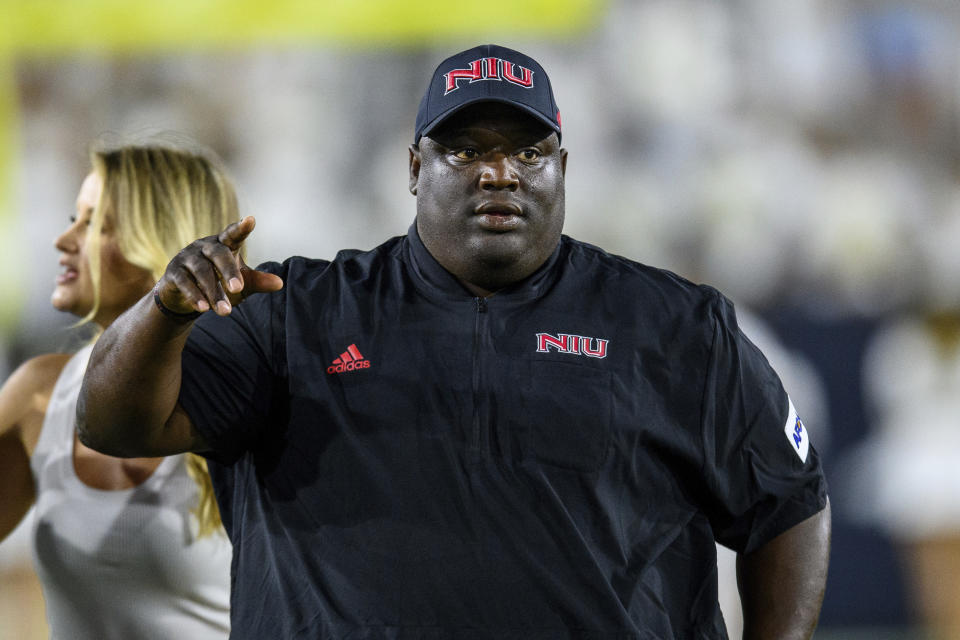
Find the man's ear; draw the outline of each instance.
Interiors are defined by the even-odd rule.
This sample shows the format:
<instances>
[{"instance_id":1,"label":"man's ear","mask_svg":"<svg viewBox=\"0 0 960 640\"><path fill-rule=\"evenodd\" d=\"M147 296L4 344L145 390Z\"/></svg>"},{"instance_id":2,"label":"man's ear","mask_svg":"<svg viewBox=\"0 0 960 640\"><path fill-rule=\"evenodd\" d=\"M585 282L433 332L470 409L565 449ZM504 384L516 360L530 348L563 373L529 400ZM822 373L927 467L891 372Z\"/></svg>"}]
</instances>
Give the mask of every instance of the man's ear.
<instances>
[{"instance_id":1,"label":"man's ear","mask_svg":"<svg viewBox=\"0 0 960 640\"><path fill-rule=\"evenodd\" d=\"M420 160L420 151L418 145L412 143L409 147L409 190L414 197L417 193L417 186L419 178L419 174L421 165Z\"/></svg>"},{"instance_id":2,"label":"man's ear","mask_svg":"<svg viewBox=\"0 0 960 640\"><path fill-rule=\"evenodd\" d=\"M561 149L560 154L561 152L561 167L563 176L565 177L567 162L568 153L566 149Z\"/></svg>"}]
</instances>

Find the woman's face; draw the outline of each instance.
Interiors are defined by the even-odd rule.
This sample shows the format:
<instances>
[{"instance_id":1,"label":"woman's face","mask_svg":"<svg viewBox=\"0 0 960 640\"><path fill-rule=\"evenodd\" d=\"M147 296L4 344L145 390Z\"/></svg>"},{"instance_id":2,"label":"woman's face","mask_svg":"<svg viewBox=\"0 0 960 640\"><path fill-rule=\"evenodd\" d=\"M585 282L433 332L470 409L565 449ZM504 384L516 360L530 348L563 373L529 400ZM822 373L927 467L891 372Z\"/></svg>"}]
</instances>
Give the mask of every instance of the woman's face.
<instances>
[{"instance_id":1,"label":"woman's face","mask_svg":"<svg viewBox=\"0 0 960 640\"><path fill-rule=\"evenodd\" d=\"M76 213L67 229L55 241L55 247L61 253L59 262L61 270L56 279L51 301L55 308L82 317L90 312L94 303L94 294L89 255L87 251L89 226L103 188L102 178L92 171L84 180L76 200ZM102 327L106 326L147 292L154 285L150 272L128 262L121 253L116 242L114 213L108 211L102 226L100 241L100 303L98 311L93 320Z\"/></svg>"}]
</instances>

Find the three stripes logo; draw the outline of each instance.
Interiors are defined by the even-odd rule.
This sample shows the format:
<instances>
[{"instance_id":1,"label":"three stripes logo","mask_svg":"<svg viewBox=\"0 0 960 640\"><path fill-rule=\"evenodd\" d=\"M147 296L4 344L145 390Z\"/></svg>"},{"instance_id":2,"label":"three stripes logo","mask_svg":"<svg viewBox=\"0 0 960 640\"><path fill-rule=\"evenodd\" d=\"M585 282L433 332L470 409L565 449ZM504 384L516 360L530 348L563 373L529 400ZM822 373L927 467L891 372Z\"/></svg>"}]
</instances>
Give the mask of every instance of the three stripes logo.
<instances>
[{"instance_id":1,"label":"three stripes logo","mask_svg":"<svg viewBox=\"0 0 960 640\"><path fill-rule=\"evenodd\" d=\"M332 364L326 369L328 374L336 374L363 369L370 368L370 361L364 358L355 344L351 344L340 356L333 360Z\"/></svg>"}]
</instances>

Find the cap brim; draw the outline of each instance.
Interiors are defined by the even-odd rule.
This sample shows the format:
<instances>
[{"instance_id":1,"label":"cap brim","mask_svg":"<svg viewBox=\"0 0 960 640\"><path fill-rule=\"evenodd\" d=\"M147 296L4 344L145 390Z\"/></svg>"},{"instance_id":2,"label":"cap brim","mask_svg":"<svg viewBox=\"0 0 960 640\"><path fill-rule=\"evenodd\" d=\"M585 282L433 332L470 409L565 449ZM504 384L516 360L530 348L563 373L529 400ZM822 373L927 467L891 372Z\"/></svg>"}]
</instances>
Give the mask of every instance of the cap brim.
<instances>
[{"instance_id":1,"label":"cap brim","mask_svg":"<svg viewBox=\"0 0 960 640\"><path fill-rule=\"evenodd\" d=\"M559 139L562 132L556 123L538 111L526 105L509 99L486 96L479 96L463 102L445 111L426 124L416 137L415 143L418 143L422 136L427 136L447 120L465 107L482 102L495 102L509 105L533 117L553 131L557 133Z\"/></svg>"}]
</instances>

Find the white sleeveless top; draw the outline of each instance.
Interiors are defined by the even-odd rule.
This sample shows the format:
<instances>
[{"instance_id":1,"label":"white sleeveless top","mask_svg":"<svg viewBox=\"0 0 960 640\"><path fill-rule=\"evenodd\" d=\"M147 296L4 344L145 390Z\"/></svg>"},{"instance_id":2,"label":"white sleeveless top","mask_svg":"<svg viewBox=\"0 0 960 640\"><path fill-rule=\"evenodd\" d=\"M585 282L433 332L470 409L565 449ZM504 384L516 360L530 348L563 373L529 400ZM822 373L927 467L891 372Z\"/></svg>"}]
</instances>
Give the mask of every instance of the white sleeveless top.
<instances>
[{"instance_id":1,"label":"white sleeveless top","mask_svg":"<svg viewBox=\"0 0 960 640\"><path fill-rule=\"evenodd\" d=\"M107 491L86 486L76 475L73 460L76 404L91 345L72 357L57 380L31 464L38 491L32 537L35 566L43 588L51 638L67 640L151 639L223 639L229 636L229 613L231 545L222 532L196 539L196 519L189 511L197 505L197 486L187 474L184 455L166 457L146 481L132 489Z\"/></svg>"}]
</instances>

